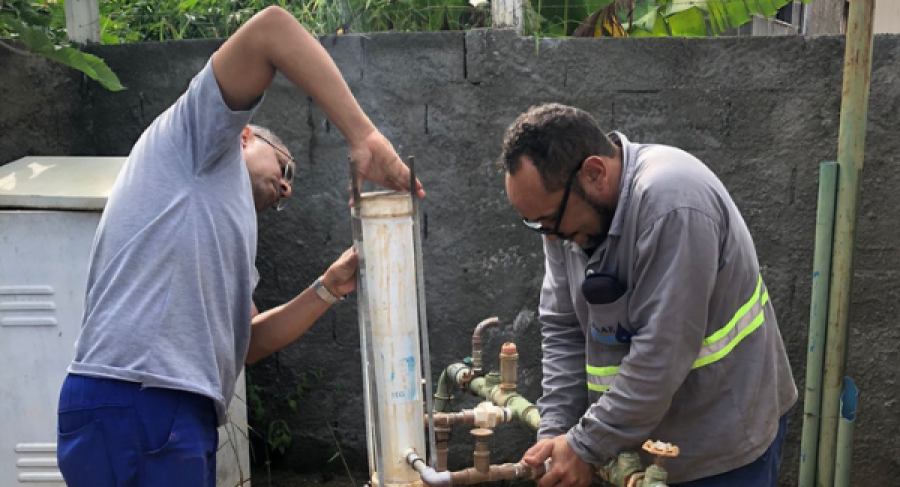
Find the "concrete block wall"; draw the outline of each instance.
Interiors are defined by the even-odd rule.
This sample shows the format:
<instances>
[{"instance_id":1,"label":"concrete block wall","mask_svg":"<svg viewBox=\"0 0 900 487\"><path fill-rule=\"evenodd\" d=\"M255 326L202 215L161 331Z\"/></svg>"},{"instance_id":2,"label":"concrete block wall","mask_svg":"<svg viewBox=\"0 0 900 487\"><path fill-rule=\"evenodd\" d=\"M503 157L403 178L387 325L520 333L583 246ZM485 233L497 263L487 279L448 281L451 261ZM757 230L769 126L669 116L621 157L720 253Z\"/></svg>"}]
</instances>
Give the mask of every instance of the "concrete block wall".
<instances>
[{"instance_id":1,"label":"concrete block wall","mask_svg":"<svg viewBox=\"0 0 900 487\"><path fill-rule=\"evenodd\" d=\"M540 240L521 226L505 198L502 171L494 164L505 127L531 104L553 101L576 105L594 113L602 126L623 132L635 141L674 144L699 156L727 185L751 228L799 387L803 386L813 244L818 162L836 158L844 40L838 37L593 40L520 38L509 32L485 30L457 33L351 35L322 39L367 113L404 156L413 155L429 196L422 204L427 218L424 258L433 373L469 354L471 331L482 318L499 315L502 326L490 332L485 349L487 366L496 367L500 344L515 340L520 350L520 392L534 400L540 395L540 343L536 309L543 268ZM900 209L897 124L900 105L900 36L878 36L876 42L855 266L849 371L863 390L855 440L853 485L889 485L900 473L900 393L891 366L899 361L900 330L894 322L900 280L896 217ZM114 95L53 64L0 52L0 114L0 164L27 154L125 155L142 130L181 93L220 42L187 42L95 47L130 89ZM262 278L254 299L263 310L301 293L350 243L346 190L346 146L339 132L310 100L279 76L254 121L279 132L301 164L293 200L284 212L261 214L258 265ZM334 308L300 341L250 369L269 413L289 418L295 442L281 465L317 469L335 452L333 431L346 458L358 469L366 470L358 328L354 302ZM516 461L531 443L531 435L516 425L500 426L492 448L494 461ZM782 478L784 485L796 485L802 404L793 409ZM465 430L457 429L451 451L452 469L470 465L472 443ZM459 397L454 405L468 408L476 401ZM286 404L289 398L299 399L296 415Z\"/></svg>"}]
</instances>

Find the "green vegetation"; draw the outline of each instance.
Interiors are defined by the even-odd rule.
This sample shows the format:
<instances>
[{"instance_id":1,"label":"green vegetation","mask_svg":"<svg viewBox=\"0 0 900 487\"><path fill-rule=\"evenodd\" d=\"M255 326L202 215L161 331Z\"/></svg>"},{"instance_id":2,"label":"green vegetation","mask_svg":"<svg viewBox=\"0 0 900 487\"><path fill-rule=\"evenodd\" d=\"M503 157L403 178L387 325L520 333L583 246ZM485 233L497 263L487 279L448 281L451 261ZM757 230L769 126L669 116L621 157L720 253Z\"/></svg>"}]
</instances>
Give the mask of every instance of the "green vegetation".
<instances>
[{"instance_id":1,"label":"green vegetation","mask_svg":"<svg viewBox=\"0 0 900 487\"><path fill-rule=\"evenodd\" d=\"M619 37L632 36L638 37L655 36L699 37L722 34L750 21L753 14L768 18L775 16L779 9L789 4L793 0L577 0L533 0L537 2L532 10L525 9L531 14L528 24L533 34L543 36ZM806 4L812 0L802 0Z\"/></svg>"},{"instance_id":2,"label":"green vegetation","mask_svg":"<svg viewBox=\"0 0 900 487\"><path fill-rule=\"evenodd\" d=\"M54 2L32 2L24 0L0 0L0 47L21 54L33 53L61 63L81 71L111 91L118 91L124 89L117 77L100 58L67 45L67 37L64 30L65 14L62 4ZM3 39L12 39L20 41L28 51L23 51L3 41Z\"/></svg>"},{"instance_id":3,"label":"green vegetation","mask_svg":"<svg viewBox=\"0 0 900 487\"><path fill-rule=\"evenodd\" d=\"M289 11L312 32L317 35L392 31L406 32L415 31L460 30L491 26L489 0L132 0L100 0L100 29L102 44L208 38L226 38L255 13L269 6L278 5ZM750 21L752 15L771 17L792 0L523 0L526 20L525 34L537 37L576 35L581 37L672 36L697 36L718 35ZM0 0L0 46L18 53L26 52L3 40L19 41L31 52L78 69L114 92L123 88L115 74L96 56L84 53L69 44L65 29L63 1Z\"/></svg>"},{"instance_id":4,"label":"green vegetation","mask_svg":"<svg viewBox=\"0 0 900 487\"><path fill-rule=\"evenodd\" d=\"M264 441L264 452L251 452L254 457L259 453L264 453L263 457L256 459L266 466L267 471L271 472L272 454L282 458L292 446L295 432L287 420L298 419L303 415L327 428L334 450L323 468L331 470L333 462L340 460L347 476L354 483L352 473L342 451L340 440L332 424L332 417L328 412L341 405L346 406L349 399L343 381L328 381L325 367L313 366L294 375L290 385L283 384L278 377L265 388L257 384L253 379L253 369L248 370L246 402L251 433Z\"/></svg>"}]
</instances>

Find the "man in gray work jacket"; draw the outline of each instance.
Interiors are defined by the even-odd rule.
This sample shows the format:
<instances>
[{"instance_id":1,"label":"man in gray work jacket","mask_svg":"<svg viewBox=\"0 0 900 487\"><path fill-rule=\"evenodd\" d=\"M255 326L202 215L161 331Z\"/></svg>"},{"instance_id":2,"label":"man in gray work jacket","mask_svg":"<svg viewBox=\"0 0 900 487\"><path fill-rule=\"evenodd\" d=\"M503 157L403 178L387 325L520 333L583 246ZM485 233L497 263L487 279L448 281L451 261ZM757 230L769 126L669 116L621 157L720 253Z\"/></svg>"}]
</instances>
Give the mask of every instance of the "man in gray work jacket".
<instances>
[{"instance_id":1,"label":"man in gray work jacket","mask_svg":"<svg viewBox=\"0 0 900 487\"><path fill-rule=\"evenodd\" d=\"M524 455L523 461L536 466L551 457L553 467L538 486L585 486L592 481L594 467L623 451L637 451L647 438L678 444L682 455L666 462L670 485L748 487L775 486L785 432L785 415L798 396L768 291L761 276L754 245L745 222L722 183L701 161L681 150L669 146L636 144L617 132L607 136L588 113L572 107L552 104L531 108L507 129L502 154L508 198L530 228L543 234L546 268L540 302L543 343L543 395L537 403L542 417L538 443Z\"/></svg>"}]
</instances>

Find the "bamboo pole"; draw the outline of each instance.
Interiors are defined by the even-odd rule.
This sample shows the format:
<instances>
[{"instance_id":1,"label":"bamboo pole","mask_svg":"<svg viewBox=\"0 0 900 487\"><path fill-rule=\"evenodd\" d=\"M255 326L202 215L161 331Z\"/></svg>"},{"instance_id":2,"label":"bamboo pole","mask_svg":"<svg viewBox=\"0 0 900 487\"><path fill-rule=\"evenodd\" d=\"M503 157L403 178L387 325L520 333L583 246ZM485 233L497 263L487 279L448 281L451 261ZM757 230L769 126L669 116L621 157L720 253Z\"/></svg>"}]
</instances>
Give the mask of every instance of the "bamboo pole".
<instances>
[{"instance_id":1,"label":"bamboo pole","mask_svg":"<svg viewBox=\"0 0 900 487\"><path fill-rule=\"evenodd\" d=\"M846 353L849 331L849 313L859 192L859 178L863 165L866 124L872 60L873 28L875 0L851 0L848 15L841 112L838 146L839 177L828 323L823 387L822 422L819 441L818 468L818 485L822 487L834 487L836 437L840 397L846 361Z\"/></svg>"}]
</instances>

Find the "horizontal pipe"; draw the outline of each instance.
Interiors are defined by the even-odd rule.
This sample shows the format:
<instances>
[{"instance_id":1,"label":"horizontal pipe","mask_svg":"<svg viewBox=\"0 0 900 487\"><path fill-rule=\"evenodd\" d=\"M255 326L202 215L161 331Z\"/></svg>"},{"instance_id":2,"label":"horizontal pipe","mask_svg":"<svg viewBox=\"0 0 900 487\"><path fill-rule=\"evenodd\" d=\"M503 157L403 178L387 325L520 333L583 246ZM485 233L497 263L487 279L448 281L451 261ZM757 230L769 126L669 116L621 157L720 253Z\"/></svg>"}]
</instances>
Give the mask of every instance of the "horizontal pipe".
<instances>
[{"instance_id":1,"label":"horizontal pipe","mask_svg":"<svg viewBox=\"0 0 900 487\"><path fill-rule=\"evenodd\" d=\"M480 405L474 409L465 409L458 412L446 413L435 413L432 415L435 427L436 426L468 425L466 426L476 425L478 422L479 413L483 411L483 405ZM511 421L516 419L514 413L510 408L497 406L498 409L493 412L499 420L495 423L502 423ZM490 421L482 420L484 424L480 424L479 427L493 427ZM425 424L428 424L429 418L425 417Z\"/></svg>"},{"instance_id":2,"label":"horizontal pipe","mask_svg":"<svg viewBox=\"0 0 900 487\"><path fill-rule=\"evenodd\" d=\"M427 466L425 462L413 449L409 449L404 453L407 463L415 469L420 475L423 482L430 487L449 487L453 485L453 480L451 472L439 472L433 468Z\"/></svg>"},{"instance_id":3,"label":"horizontal pipe","mask_svg":"<svg viewBox=\"0 0 900 487\"><path fill-rule=\"evenodd\" d=\"M459 471L451 473L453 485L468 485L507 480L534 480L543 476L546 471L545 464L534 468L522 463L506 463L498 465L490 465L488 472L481 472L474 468L469 468Z\"/></svg>"},{"instance_id":4,"label":"horizontal pipe","mask_svg":"<svg viewBox=\"0 0 900 487\"><path fill-rule=\"evenodd\" d=\"M412 449L408 449L404 454L407 462L415 471L419 473L422 480L428 487L450 487L454 485L468 485L505 480L515 480L519 479L534 480L543 476L547 470L547 463L543 464L537 467L533 467L520 463L508 463L497 465L490 465L487 472L481 472L474 468L469 468L455 472L439 472L432 468L427 466L424 460Z\"/></svg>"},{"instance_id":5,"label":"horizontal pipe","mask_svg":"<svg viewBox=\"0 0 900 487\"><path fill-rule=\"evenodd\" d=\"M437 426L465 425L475 425L475 415L474 410L461 410L463 411L448 413L435 413L431 416L434 418L434 425ZM428 416L425 419L426 425L428 421Z\"/></svg>"},{"instance_id":6,"label":"horizontal pipe","mask_svg":"<svg viewBox=\"0 0 900 487\"><path fill-rule=\"evenodd\" d=\"M540 421L540 415L535 405L522 396L517 393L507 393L502 390L498 381L492 380L492 376L488 375L487 377L478 377L472 380L468 387L469 391L478 396L484 397L489 400L494 404L498 406L509 408L512 413L512 419L523 423L529 426L533 431L537 431Z\"/></svg>"},{"instance_id":7,"label":"horizontal pipe","mask_svg":"<svg viewBox=\"0 0 900 487\"><path fill-rule=\"evenodd\" d=\"M530 427L530 430L537 431L540 425L540 413L535 405L523 397L517 394L511 394L505 402L505 407L509 408L512 413L512 419L523 423Z\"/></svg>"}]
</instances>

